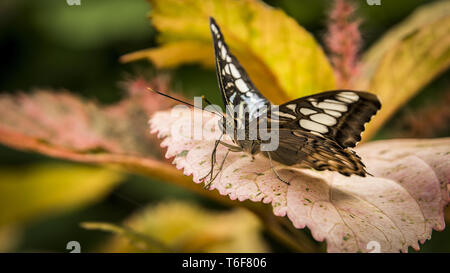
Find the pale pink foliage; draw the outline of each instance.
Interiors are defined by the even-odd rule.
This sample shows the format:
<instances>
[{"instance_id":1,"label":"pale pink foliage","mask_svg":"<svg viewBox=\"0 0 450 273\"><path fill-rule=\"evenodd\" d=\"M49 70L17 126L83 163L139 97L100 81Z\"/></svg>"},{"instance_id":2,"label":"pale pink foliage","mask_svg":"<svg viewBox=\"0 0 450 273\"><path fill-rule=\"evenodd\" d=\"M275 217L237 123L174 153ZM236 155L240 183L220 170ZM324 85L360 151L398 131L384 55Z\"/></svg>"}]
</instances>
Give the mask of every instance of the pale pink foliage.
<instances>
[{"instance_id":1,"label":"pale pink foliage","mask_svg":"<svg viewBox=\"0 0 450 273\"><path fill-rule=\"evenodd\" d=\"M325 37L325 43L329 51L329 53L337 79L338 88L349 88L351 85L351 79L357 75L358 71L358 61L357 57L361 44L361 35L359 31L360 20L353 18L355 7L354 5L345 0L335 0L331 12L329 13L327 34Z\"/></svg>"},{"instance_id":2,"label":"pale pink foliage","mask_svg":"<svg viewBox=\"0 0 450 273\"><path fill-rule=\"evenodd\" d=\"M395 140L375 142L359 146L356 150L367 166L369 172L375 175L364 178L357 176L346 177L334 172L320 172L312 170L292 168L278 164L280 175L291 182L290 187L278 180L272 172L268 159L259 155L253 159L245 153L230 153L220 174L212 184L211 189L216 189L222 194L241 201L248 199L257 202L272 203L274 215L288 217L296 228L308 227L316 240L320 241L327 240L328 252L368 252L367 246L370 241L380 242L382 252L407 251L409 246L419 250L419 242L423 242L430 238L432 229L441 230L445 227L443 208L448 204L449 198L447 187L450 177L450 138L431 140ZM180 136L182 131L200 125L203 133L217 131L217 116L188 109L175 109L171 111L158 112L150 119L151 131L164 139L160 146L167 147L166 158L175 157L173 163L187 175L193 175L194 182L198 183L209 172L214 139L213 135L198 140ZM219 144L217 156L216 173L227 149ZM192 118L195 111L202 116L202 120Z\"/></svg>"},{"instance_id":3,"label":"pale pink foliage","mask_svg":"<svg viewBox=\"0 0 450 273\"><path fill-rule=\"evenodd\" d=\"M30 95L21 93L15 96L5 94L0 97L0 115L2 116L0 128L12 131L19 131L23 134L44 140L52 140L57 146L70 147L79 150L87 150L95 148L100 148L117 152L120 150L117 144L113 141L105 140L94 130L89 127L92 114L98 111L98 107L92 103L83 101L67 92L52 93L42 90L37 90Z\"/></svg>"},{"instance_id":4,"label":"pale pink foliage","mask_svg":"<svg viewBox=\"0 0 450 273\"><path fill-rule=\"evenodd\" d=\"M35 90L29 93L7 94L0 95L0 138L6 142L9 135L17 135L36 139L52 146L66 149L70 151L83 153L94 152L107 152L117 154L144 155L159 155L159 150L154 139L146 133L147 128L145 124L148 116L159 110L166 109L173 105L171 101L147 90L148 85L159 90L167 90L169 81L165 78L155 77L149 81L139 76L126 82L125 87L127 93L124 99L115 104L106 106L87 100L63 90L57 92L46 90Z\"/></svg>"}]
</instances>

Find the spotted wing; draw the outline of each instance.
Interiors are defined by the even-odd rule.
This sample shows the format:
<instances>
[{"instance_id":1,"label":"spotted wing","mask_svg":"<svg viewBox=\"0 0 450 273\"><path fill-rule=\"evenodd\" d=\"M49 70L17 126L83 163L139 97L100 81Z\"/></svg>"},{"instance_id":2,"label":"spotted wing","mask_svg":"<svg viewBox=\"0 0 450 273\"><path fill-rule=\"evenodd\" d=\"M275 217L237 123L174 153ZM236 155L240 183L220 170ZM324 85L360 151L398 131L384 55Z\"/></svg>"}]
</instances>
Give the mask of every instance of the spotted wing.
<instances>
[{"instance_id":1,"label":"spotted wing","mask_svg":"<svg viewBox=\"0 0 450 273\"><path fill-rule=\"evenodd\" d=\"M278 112L273 112L279 119L279 129L300 130L328 138L334 141L342 147L354 147L357 142L361 140L361 134L364 130L365 123L370 121L371 117L380 109L381 105L377 97L373 94L365 92L348 90L336 90L305 97L288 102L280 106Z\"/></svg>"},{"instance_id":2,"label":"spotted wing","mask_svg":"<svg viewBox=\"0 0 450 273\"><path fill-rule=\"evenodd\" d=\"M250 79L247 73L236 58L231 52L225 41L222 33L219 27L213 18L210 16L210 28L212 35L215 55L216 71L220 89L225 107L233 109L237 106L248 111L250 120L258 115L258 110L266 106L270 105L269 101L259 92ZM237 117L243 119L245 116L239 116ZM241 111L235 111L240 115Z\"/></svg>"},{"instance_id":3,"label":"spotted wing","mask_svg":"<svg viewBox=\"0 0 450 273\"><path fill-rule=\"evenodd\" d=\"M325 170L336 171L346 176L357 175L365 177L367 173L365 167L360 158L357 154L349 149L343 148L333 140L302 130L294 130L280 129L279 141L279 145L277 150L269 152L273 160L290 166L295 165L304 168L312 168L321 171ZM262 153L267 157L267 152Z\"/></svg>"}]
</instances>

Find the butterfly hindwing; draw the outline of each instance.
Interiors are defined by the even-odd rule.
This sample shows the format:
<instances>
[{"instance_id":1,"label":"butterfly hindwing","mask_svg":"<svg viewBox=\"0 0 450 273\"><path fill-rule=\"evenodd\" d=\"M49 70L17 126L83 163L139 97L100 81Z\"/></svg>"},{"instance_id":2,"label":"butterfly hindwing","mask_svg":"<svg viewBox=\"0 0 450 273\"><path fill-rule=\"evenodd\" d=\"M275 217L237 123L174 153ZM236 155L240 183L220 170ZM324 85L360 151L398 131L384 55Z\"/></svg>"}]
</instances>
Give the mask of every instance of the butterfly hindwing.
<instances>
[{"instance_id":1,"label":"butterfly hindwing","mask_svg":"<svg viewBox=\"0 0 450 273\"><path fill-rule=\"evenodd\" d=\"M276 161L290 166L295 165L304 168L312 168L320 171L325 170L336 171L347 176L354 174L364 177L367 173L365 167L360 158L356 153L348 149L343 148L334 141L303 130L292 130L280 129L278 150L270 152L272 158ZM266 156L268 154L262 153Z\"/></svg>"},{"instance_id":2,"label":"butterfly hindwing","mask_svg":"<svg viewBox=\"0 0 450 273\"><path fill-rule=\"evenodd\" d=\"M380 108L381 104L375 95L367 92L348 90L336 90L305 97L288 102L279 107L279 112L275 114L279 117L280 123L280 129L302 130L334 140L343 147L354 147L357 142L361 140L361 134L364 130L364 126Z\"/></svg>"},{"instance_id":3,"label":"butterfly hindwing","mask_svg":"<svg viewBox=\"0 0 450 273\"><path fill-rule=\"evenodd\" d=\"M236 107L246 108L250 118L256 117L257 111L259 109L270 104L267 99L263 96L253 84L244 68L241 65L237 59L231 52L225 41L221 31L214 19L210 17L210 27L212 35L215 55L216 71L220 89L225 106L233 108ZM237 117L243 119L243 116Z\"/></svg>"}]
</instances>

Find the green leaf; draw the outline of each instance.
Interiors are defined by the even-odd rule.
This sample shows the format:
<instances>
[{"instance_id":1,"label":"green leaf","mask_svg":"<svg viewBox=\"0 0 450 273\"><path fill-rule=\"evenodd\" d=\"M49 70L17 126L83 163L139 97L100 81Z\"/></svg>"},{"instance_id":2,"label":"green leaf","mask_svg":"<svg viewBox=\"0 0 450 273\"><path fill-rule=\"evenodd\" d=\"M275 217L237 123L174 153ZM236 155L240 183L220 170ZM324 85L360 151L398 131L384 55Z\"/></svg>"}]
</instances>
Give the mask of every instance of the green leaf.
<instances>
[{"instance_id":1,"label":"green leaf","mask_svg":"<svg viewBox=\"0 0 450 273\"><path fill-rule=\"evenodd\" d=\"M0 169L0 218L0 227L9 224L14 224L51 214L77 208L100 200L107 194L121 181L122 175L114 171L97 167L63 164L43 164L22 168L4 168Z\"/></svg>"},{"instance_id":2,"label":"green leaf","mask_svg":"<svg viewBox=\"0 0 450 273\"><path fill-rule=\"evenodd\" d=\"M450 1L440 1L427 5L419 9L403 22L391 30L364 55L362 63L362 70L355 82L355 88L370 91L377 94L382 103L382 109L368 125L364 134L366 138L374 134L394 112L437 76L448 68L450 64Z\"/></svg>"},{"instance_id":3,"label":"green leaf","mask_svg":"<svg viewBox=\"0 0 450 273\"><path fill-rule=\"evenodd\" d=\"M151 18L154 25L160 33L159 39L164 46L160 49L151 49L138 54L125 56L122 60L127 61L145 57L153 61L160 67L170 67L186 63L198 62L211 66L213 62L205 62L205 59L213 60L213 48L209 28L208 17L213 16L218 22L231 49L246 69L257 87L274 103L280 103L303 96L334 88L334 78L332 69L322 49L313 36L282 11L269 6L260 1L254 0L239 1L223 0L202 1L198 0L177 1L173 0L151 0L152 8ZM168 54L170 52L186 50L185 55L192 55L188 57L179 54ZM189 48L185 47L189 42Z\"/></svg>"}]
</instances>

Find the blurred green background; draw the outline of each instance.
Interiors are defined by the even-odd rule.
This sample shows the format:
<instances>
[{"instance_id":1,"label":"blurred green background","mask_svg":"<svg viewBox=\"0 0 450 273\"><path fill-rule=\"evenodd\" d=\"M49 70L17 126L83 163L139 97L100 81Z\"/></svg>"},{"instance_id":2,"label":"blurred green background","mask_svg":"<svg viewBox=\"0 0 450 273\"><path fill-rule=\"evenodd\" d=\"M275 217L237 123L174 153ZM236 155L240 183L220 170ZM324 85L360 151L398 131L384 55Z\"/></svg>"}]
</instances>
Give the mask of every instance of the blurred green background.
<instances>
[{"instance_id":1,"label":"blurred green background","mask_svg":"<svg viewBox=\"0 0 450 273\"><path fill-rule=\"evenodd\" d=\"M145 0L81 0L81 6L68 6L66 1L46 0L37 1L15 0L1 0L0 5L0 44L2 57L0 79L1 92L28 91L36 87L57 89L62 88L105 104L119 101L125 93L118 84L128 76L152 71L152 65L145 61L129 64L121 64L118 60L121 55L138 50L156 46L155 31L147 17L150 6ZM78 223L85 221L98 221L119 222L138 209L150 204L156 204L163 200L189 200L211 209L225 209L197 195L159 181L153 181L148 178L131 175L102 201L88 207L37 219L23 227L23 237L14 250L21 252L39 251L66 252L66 243L75 239L82 244L83 252L93 251L109 235L103 232L82 229ZM449 98L450 82L447 71L416 96L391 119L375 138L410 137L440 137L450 135L449 125L421 130L406 122L416 115ZM363 50L368 47L388 29L405 18L418 6L433 1L417 0L382 1L382 6L368 6L365 1L358 1L362 19ZM321 44L326 28L326 10L330 9L331 1L266 0L268 4L282 9L313 34ZM185 96L199 95L203 94L212 100L218 102L219 96L215 72L195 65L190 65L168 71L172 76L172 90L184 92ZM61 161L31 153L21 152L0 146L0 167L18 171L34 163ZM425 243L422 252L450 251L450 230L442 232L433 232L433 241ZM272 250L288 251L270 241Z\"/></svg>"}]
</instances>

